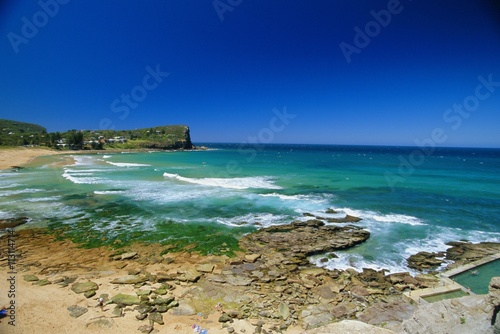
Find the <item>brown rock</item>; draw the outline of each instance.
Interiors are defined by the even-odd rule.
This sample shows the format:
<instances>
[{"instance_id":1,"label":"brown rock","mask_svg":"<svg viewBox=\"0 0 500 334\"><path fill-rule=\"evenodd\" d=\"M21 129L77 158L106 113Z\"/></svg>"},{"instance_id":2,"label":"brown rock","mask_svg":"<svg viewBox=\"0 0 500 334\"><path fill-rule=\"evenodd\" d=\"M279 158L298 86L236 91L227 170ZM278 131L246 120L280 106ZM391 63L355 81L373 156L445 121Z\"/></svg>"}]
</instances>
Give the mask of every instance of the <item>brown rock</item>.
<instances>
[{"instance_id":1,"label":"brown rock","mask_svg":"<svg viewBox=\"0 0 500 334\"><path fill-rule=\"evenodd\" d=\"M369 238L370 233L367 231L355 226L325 226L324 222L313 220L302 222L297 221L287 225L274 226L262 229L258 231L245 236L240 241L240 245L244 248L256 253L260 253L272 251L282 253L286 259L299 259L303 262L307 263L307 256L334 251L334 250L347 248L363 242Z\"/></svg>"}]
</instances>

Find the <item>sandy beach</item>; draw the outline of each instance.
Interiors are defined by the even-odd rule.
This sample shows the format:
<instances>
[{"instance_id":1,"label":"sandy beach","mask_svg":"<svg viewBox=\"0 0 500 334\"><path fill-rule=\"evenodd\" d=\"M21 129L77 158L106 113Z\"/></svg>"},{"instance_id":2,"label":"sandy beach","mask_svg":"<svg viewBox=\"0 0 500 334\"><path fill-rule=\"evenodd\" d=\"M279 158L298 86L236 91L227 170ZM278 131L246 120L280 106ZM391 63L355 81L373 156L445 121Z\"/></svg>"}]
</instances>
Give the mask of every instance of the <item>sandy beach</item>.
<instances>
[{"instance_id":1,"label":"sandy beach","mask_svg":"<svg viewBox=\"0 0 500 334\"><path fill-rule=\"evenodd\" d=\"M177 275L188 272L192 272L204 264L211 264L220 269L227 263L228 257L204 257L188 253L176 253L160 256L161 247L157 245L135 245L120 251L132 251L138 254L129 259L116 260L115 251L105 247L84 249L68 240L59 241L40 230L24 230L11 235L15 245L16 258L13 266L14 270L9 270L5 256L8 251L8 236L0 237L2 258L2 282L7 278L12 278L11 290L14 295L7 299L7 294L0 296L1 306L9 306L9 300L15 302L15 326L9 324L10 318L3 318L0 322L0 333L112 333L140 333L139 327L151 324L147 319L139 322L134 306L126 306L120 315L116 314L117 304L105 304L102 308L98 306L97 298L103 295L106 301L118 294L136 295L137 291L154 291L164 284L148 282L144 284L112 284L114 280L130 276L143 277L165 273ZM166 295L158 295L158 298L172 297L180 301L180 305L163 314L164 325L152 324L157 333L193 333L193 325L200 326L200 330L207 329L209 334L228 333L227 327L233 328L236 333L254 333L258 319L233 319L229 325L218 322L221 312L215 307L220 300L222 307L228 307L244 295L238 292L227 293L223 299L214 296L215 287L209 282L196 283L188 280L172 280L169 290ZM89 282L95 282L98 288L94 296L87 298L81 293L72 292L73 284ZM71 316L68 308L77 306L87 310L84 314L75 318ZM286 333L303 333L300 327L290 327ZM264 328L270 329L273 323L268 321ZM64 284L64 280L72 283Z\"/></svg>"},{"instance_id":2,"label":"sandy beach","mask_svg":"<svg viewBox=\"0 0 500 334\"><path fill-rule=\"evenodd\" d=\"M17 147L15 148L0 148L0 170L10 169L14 166L22 166L30 162L37 157L57 154L61 154L72 153L67 151L58 151L45 148L35 148Z\"/></svg>"}]
</instances>

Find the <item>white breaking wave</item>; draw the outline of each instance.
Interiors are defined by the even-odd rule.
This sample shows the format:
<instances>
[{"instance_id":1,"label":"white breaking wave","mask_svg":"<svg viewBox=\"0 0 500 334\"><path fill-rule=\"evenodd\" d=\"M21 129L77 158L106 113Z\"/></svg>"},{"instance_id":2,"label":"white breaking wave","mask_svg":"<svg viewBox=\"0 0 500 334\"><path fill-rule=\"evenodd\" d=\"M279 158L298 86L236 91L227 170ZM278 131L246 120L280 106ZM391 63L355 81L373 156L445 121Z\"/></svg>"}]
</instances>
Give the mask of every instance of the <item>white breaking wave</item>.
<instances>
[{"instance_id":1,"label":"white breaking wave","mask_svg":"<svg viewBox=\"0 0 500 334\"><path fill-rule=\"evenodd\" d=\"M353 269L359 272L363 272L363 268L367 268L379 271L383 269L387 270L387 274L402 272L409 272L415 275L417 273L407 267L403 261L399 262L394 259L368 260L361 255L356 253L349 253L335 252L338 258L329 259L327 262L319 261L326 256L316 256L310 261L320 267L325 267L332 270L335 269L344 270L349 269Z\"/></svg>"},{"instance_id":2,"label":"white breaking wave","mask_svg":"<svg viewBox=\"0 0 500 334\"><path fill-rule=\"evenodd\" d=\"M137 167L148 166L152 166L148 164L134 163L118 163L107 161L105 162L107 163L115 166L122 167Z\"/></svg>"},{"instance_id":3,"label":"white breaking wave","mask_svg":"<svg viewBox=\"0 0 500 334\"><path fill-rule=\"evenodd\" d=\"M268 194L262 194L259 196L268 197L276 197L282 200L295 201L307 201L319 203L328 203L328 199L323 196L311 195L287 195L276 193L270 193Z\"/></svg>"},{"instance_id":4,"label":"white breaking wave","mask_svg":"<svg viewBox=\"0 0 500 334\"><path fill-rule=\"evenodd\" d=\"M43 191L42 189L38 189L28 188L29 189L12 190L8 191L4 191L0 193L0 197L10 196L14 195L23 194L29 194Z\"/></svg>"},{"instance_id":5,"label":"white breaking wave","mask_svg":"<svg viewBox=\"0 0 500 334\"><path fill-rule=\"evenodd\" d=\"M191 178L183 177L177 174L165 173L164 172L163 176L185 182L207 186L220 187L224 188L237 189L247 189L251 188L266 189L282 189L282 187L276 185L266 177L254 177L232 178Z\"/></svg>"},{"instance_id":6,"label":"white breaking wave","mask_svg":"<svg viewBox=\"0 0 500 334\"><path fill-rule=\"evenodd\" d=\"M406 224L414 226L422 226L427 224L423 223L419 218L407 215L390 213L388 214L383 214L378 212L372 211L355 210L348 208L334 208L338 212L342 212L349 215L359 217L365 220L371 220L376 222L387 223L399 223Z\"/></svg>"},{"instance_id":7,"label":"white breaking wave","mask_svg":"<svg viewBox=\"0 0 500 334\"><path fill-rule=\"evenodd\" d=\"M61 198L61 196L53 196L51 197L34 198L26 199L27 202L35 203L38 202L50 202L59 201ZM62 203L57 202L57 204L63 205L62 204Z\"/></svg>"},{"instance_id":8,"label":"white breaking wave","mask_svg":"<svg viewBox=\"0 0 500 334\"><path fill-rule=\"evenodd\" d=\"M93 165L95 164L95 160L93 156L77 155L71 155L74 161L74 162L71 164L76 166L87 165Z\"/></svg>"},{"instance_id":9,"label":"white breaking wave","mask_svg":"<svg viewBox=\"0 0 500 334\"><path fill-rule=\"evenodd\" d=\"M275 215L268 213L263 213L261 214L248 214L229 218L225 218L219 217L213 219L218 222L225 225L234 227L238 226L251 225L258 225L264 227L268 227L274 225L279 225L287 222L288 216L284 215Z\"/></svg>"},{"instance_id":10,"label":"white breaking wave","mask_svg":"<svg viewBox=\"0 0 500 334\"><path fill-rule=\"evenodd\" d=\"M100 195L104 195L119 194L123 194L126 192L122 190L109 190L107 191L94 191L94 194Z\"/></svg>"},{"instance_id":11,"label":"white breaking wave","mask_svg":"<svg viewBox=\"0 0 500 334\"><path fill-rule=\"evenodd\" d=\"M64 178L76 184L95 184L102 183L102 179L97 177L76 177L78 173L73 174L68 172L66 169L65 171L62 175Z\"/></svg>"}]
</instances>

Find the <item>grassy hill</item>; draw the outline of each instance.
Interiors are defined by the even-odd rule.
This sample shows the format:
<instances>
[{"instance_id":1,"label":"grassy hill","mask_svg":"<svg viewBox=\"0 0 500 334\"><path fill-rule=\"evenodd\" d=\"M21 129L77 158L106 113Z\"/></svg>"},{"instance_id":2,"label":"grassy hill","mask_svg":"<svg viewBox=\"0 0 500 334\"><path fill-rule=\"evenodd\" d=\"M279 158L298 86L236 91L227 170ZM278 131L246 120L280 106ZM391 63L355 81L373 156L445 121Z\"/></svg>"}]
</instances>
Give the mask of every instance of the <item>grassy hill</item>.
<instances>
[{"instance_id":1,"label":"grassy hill","mask_svg":"<svg viewBox=\"0 0 500 334\"><path fill-rule=\"evenodd\" d=\"M38 142L39 142L45 138L47 134L47 130L43 127L35 124L15 121L12 120L0 119L0 145L5 146L33 145Z\"/></svg>"},{"instance_id":2,"label":"grassy hill","mask_svg":"<svg viewBox=\"0 0 500 334\"><path fill-rule=\"evenodd\" d=\"M0 121L0 146L42 146L51 147L59 149L104 149L108 148L119 149L192 149L193 147L191 140L189 127L184 125L172 125L130 130L72 130L65 132L60 132L48 133L44 127L34 124L2 119Z\"/></svg>"}]
</instances>

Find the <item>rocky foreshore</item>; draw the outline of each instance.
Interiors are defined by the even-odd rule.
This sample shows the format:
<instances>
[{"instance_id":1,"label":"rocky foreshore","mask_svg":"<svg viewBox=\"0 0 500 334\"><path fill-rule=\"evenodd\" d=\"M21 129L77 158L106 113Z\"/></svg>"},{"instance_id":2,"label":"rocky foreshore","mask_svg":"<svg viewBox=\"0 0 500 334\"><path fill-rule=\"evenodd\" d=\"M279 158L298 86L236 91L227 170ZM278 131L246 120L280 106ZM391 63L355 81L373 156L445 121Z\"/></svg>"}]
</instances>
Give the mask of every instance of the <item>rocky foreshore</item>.
<instances>
[{"instance_id":1,"label":"rocky foreshore","mask_svg":"<svg viewBox=\"0 0 500 334\"><path fill-rule=\"evenodd\" d=\"M361 273L351 269L344 271L318 268L309 261L308 256L346 248L360 243L369 238L369 232L353 225L326 225L315 218L305 222L297 221L287 225L265 228L241 238L240 247L245 250L234 257L222 256L203 256L189 252L165 253L165 248L157 244L147 245L137 244L115 251L105 248L82 249L68 240L58 240L41 230L24 230L16 233L16 265L23 284L33 289L50 289L51 293L66 291L68 301L61 302L65 321L76 321L85 328L79 332L98 330L111 333L134 327L132 332L153 333L166 328L182 334L192 324L210 329L210 333L316 333L313 329L343 320L357 320L380 328L364 327L364 332L379 333L402 332L404 321L412 318L418 307L401 292L437 285L438 277L430 274L421 274L414 277L407 273L388 274L384 271L364 269ZM8 265L7 243L4 236L1 240L0 268ZM20 313L30 314L30 300L20 300ZM353 322L352 326L365 326Z\"/></svg>"}]
</instances>

